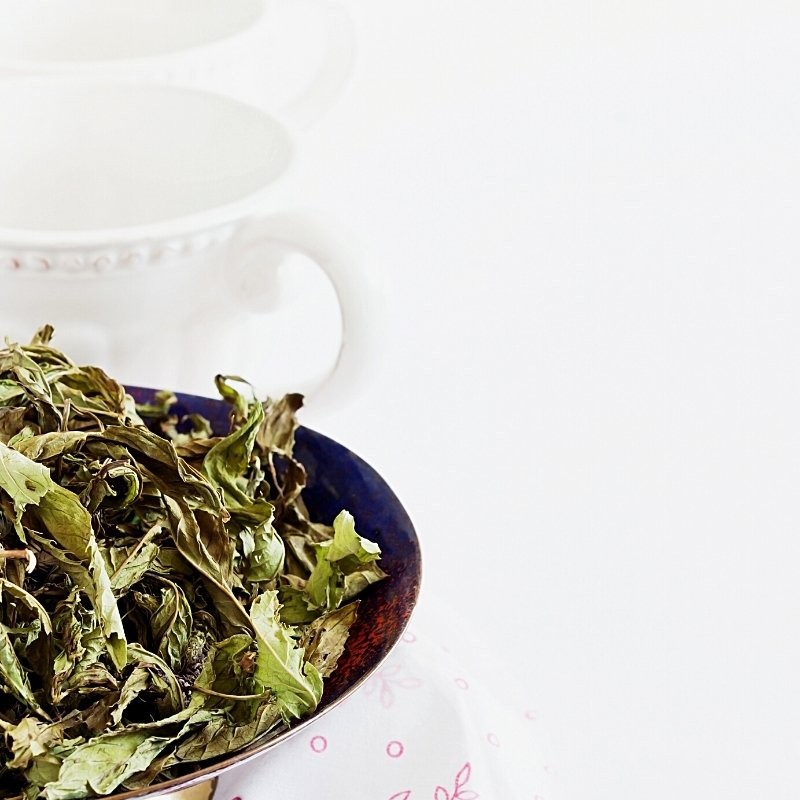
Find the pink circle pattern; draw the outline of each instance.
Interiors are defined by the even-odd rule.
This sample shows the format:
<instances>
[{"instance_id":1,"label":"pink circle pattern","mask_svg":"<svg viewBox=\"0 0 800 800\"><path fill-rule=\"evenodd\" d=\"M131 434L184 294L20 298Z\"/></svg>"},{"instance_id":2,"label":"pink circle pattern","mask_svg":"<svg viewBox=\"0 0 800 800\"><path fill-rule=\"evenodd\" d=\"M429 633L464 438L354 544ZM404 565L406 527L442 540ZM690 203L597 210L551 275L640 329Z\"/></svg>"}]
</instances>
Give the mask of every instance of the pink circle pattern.
<instances>
[{"instance_id":1,"label":"pink circle pattern","mask_svg":"<svg viewBox=\"0 0 800 800\"><path fill-rule=\"evenodd\" d=\"M391 758L397 758L401 757L404 753L405 749L401 741L394 740L389 742L386 746L385 750L387 755Z\"/></svg>"},{"instance_id":2,"label":"pink circle pattern","mask_svg":"<svg viewBox=\"0 0 800 800\"><path fill-rule=\"evenodd\" d=\"M310 740L309 745L313 752L318 753L324 752L327 748L328 744L327 739L323 736L315 736Z\"/></svg>"},{"instance_id":3,"label":"pink circle pattern","mask_svg":"<svg viewBox=\"0 0 800 800\"><path fill-rule=\"evenodd\" d=\"M461 689L465 691L469 689L469 683L463 678L459 677L454 680L455 684Z\"/></svg>"}]
</instances>

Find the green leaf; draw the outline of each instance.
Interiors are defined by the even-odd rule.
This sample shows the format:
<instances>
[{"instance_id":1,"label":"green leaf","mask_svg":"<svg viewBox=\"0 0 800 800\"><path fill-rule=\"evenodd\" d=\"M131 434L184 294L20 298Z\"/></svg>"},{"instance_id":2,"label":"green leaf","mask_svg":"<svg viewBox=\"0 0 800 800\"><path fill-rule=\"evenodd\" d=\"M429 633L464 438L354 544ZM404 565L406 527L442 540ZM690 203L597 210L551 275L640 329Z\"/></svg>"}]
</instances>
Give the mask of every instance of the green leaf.
<instances>
[{"instance_id":1,"label":"green leaf","mask_svg":"<svg viewBox=\"0 0 800 800\"><path fill-rule=\"evenodd\" d=\"M274 729L283 721L277 703L268 701L260 705L252 720L243 724L231 724L230 720L223 717L213 720L182 742L175 751L174 763L182 762L197 763L229 754L243 749Z\"/></svg>"},{"instance_id":2,"label":"green leaf","mask_svg":"<svg viewBox=\"0 0 800 800\"><path fill-rule=\"evenodd\" d=\"M79 431L55 431L32 436L14 443L14 449L32 461L41 462L72 452L79 448L87 440L87 433Z\"/></svg>"},{"instance_id":3,"label":"green leaf","mask_svg":"<svg viewBox=\"0 0 800 800\"><path fill-rule=\"evenodd\" d=\"M6 626L0 623L0 682L19 700L26 706L45 718L48 719L47 715L40 707L31 689L25 669L20 662L15 651Z\"/></svg>"},{"instance_id":4,"label":"green leaf","mask_svg":"<svg viewBox=\"0 0 800 800\"><path fill-rule=\"evenodd\" d=\"M137 404L136 408L141 417L145 418L158 420L169 416L171 406L178 402L177 398L174 392L162 390L155 393L154 402L148 403Z\"/></svg>"},{"instance_id":5,"label":"green leaf","mask_svg":"<svg viewBox=\"0 0 800 800\"><path fill-rule=\"evenodd\" d=\"M211 483L222 491L225 502L229 509L238 507L249 508L254 502L239 485L238 481L248 468L258 430L264 417L263 407L257 402L251 402L245 423L217 443L206 455L203 462L203 470ZM244 407L245 402L242 396L236 393L238 406ZM236 391L229 387L231 392Z\"/></svg>"},{"instance_id":6,"label":"green leaf","mask_svg":"<svg viewBox=\"0 0 800 800\"><path fill-rule=\"evenodd\" d=\"M256 634L258 653L255 677L273 693L281 711L286 718L299 717L316 707L322 695L322 681L319 673L313 665L303 662L304 650L297 646L289 631L280 621L277 595L275 591L267 590L254 601L250 614Z\"/></svg>"},{"instance_id":7,"label":"green leaf","mask_svg":"<svg viewBox=\"0 0 800 800\"><path fill-rule=\"evenodd\" d=\"M120 670L126 663L126 638L119 610L106 567L97 545L92 528L91 517L75 495L54 483L49 490L41 499L38 509L38 515L48 531L59 545L80 559L81 567L80 576L82 584L81 588L87 591L105 636L109 653L116 667Z\"/></svg>"},{"instance_id":8,"label":"green leaf","mask_svg":"<svg viewBox=\"0 0 800 800\"><path fill-rule=\"evenodd\" d=\"M252 637L247 634L237 634L220 642L213 642L209 648L199 674L195 681L190 703L193 707L220 708L232 709L237 697L249 696L262 689L254 681L256 646ZM247 713L237 708L235 711L250 719Z\"/></svg>"},{"instance_id":9,"label":"green leaf","mask_svg":"<svg viewBox=\"0 0 800 800\"><path fill-rule=\"evenodd\" d=\"M186 502L181 496L171 497L165 494L163 499L171 521L173 538L181 555L202 575L209 592L215 601L217 609L231 628L250 628L251 624L249 616L233 592L226 570L212 555L207 544L210 537L218 535L213 531L214 525L213 520L206 518L206 527L202 528Z\"/></svg>"},{"instance_id":10,"label":"green leaf","mask_svg":"<svg viewBox=\"0 0 800 800\"><path fill-rule=\"evenodd\" d=\"M365 565L361 568L356 569L344 576L344 592L342 600L344 602L352 599L360 594L370 585L385 579L388 575L374 562Z\"/></svg>"},{"instance_id":11,"label":"green leaf","mask_svg":"<svg viewBox=\"0 0 800 800\"><path fill-rule=\"evenodd\" d=\"M11 602L15 601L21 604L37 618L41 624L41 630L48 635L52 635L52 623L49 614L37 599L23 588L12 582L0 577L0 600L5 606L9 601L5 598L9 597L14 599Z\"/></svg>"},{"instance_id":12,"label":"green leaf","mask_svg":"<svg viewBox=\"0 0 800 800\"><path fill-rule=\"evenodd\" d=\"M252 518L250 514L233 512L235 524L241 525L239 536L241 541L247 542L249 546L243 548L245 566L243 571L245 579L251 582L271 581L278 575L284 565L285 549L282 539L278 536L272 523L274 510L271 504L264 503L261 510L257 509L254 515L254 524L248 525L243 521Z\"/></svg>"},{"instance_id":13,"label":"green leaf","mask_svg":"<svg viewBox=\"0 0 800 800\"><path fill-rule=\"evenodd\" d=\"M79 559L85 578L82 588L87 590L103 627L109 651L116 666L120 669L126 662L125 649L126 641L121 619L108 574L96 543L89 514L74 494L55 483L46 468L5 445L0 444L0 487L8 493L14 502L18 523L25 508L30 505L36 506L39 518L58 544Z\"/></svg>"},{"instance_id":14,"label":"green leaf","mask_svg":"<svg viewBox=\"0 0 800 800\"><path fill-rule=\"evenodd\" d=\"M5 444L13 437L17 435L26 425L25 418L29 408L22 406L12 406L10 407L0 407L0 441Z\"/></svg>"},{"instance_id":15,"label":"green leaf","mask_svg":"<svg viewBox=\"0 0 800 800\"><path fill-rule=\"evenodd\" d=\"M230 381L234 381L245 384L249 386L247 382L237 376L227 376L216 374L214 381L217 389L223 399L234 406L237 417L244 418L247 414L247 401L243 394L230 385Z\"/></svg>"},{"instance_id":16,"label":"green leaf","mask_svg":"<svg viewBox=\"0 0 800 800\"><path fill-rule=\"evenodd\" d=\"M122 445L136 461L141 471L148 475L162 492L182 496L191 507L227 517L217 492L202 476L177 455L173 444L146 429L120 426L109 426L100 433L93 434L93 440Z\"/></svg>"},{"instance_id":17,"label":"green leaf","mask_svg":"<svg viewBox=\"0 0 800 800\"><path fill-rule=\"evenodd\" d=\"M25 773L25 777L28 783L25 793L26 800L39 800L43 797L42 790L47 783L57 780L60 769L64 759L79 745L83 743L82 740L69 740L60 745L56 745L43 754L33 758L31 763Z\"/></svg>"},{"instance_id":18,"label":"green leaf","mask_svg":"<svg viewBox=\"0 0 800 800\"><path fill-rule=\"evenodd\" d=\"M147 668L137 666L126 679L120 691L120 696L109 715L109 721L113 727L119 726L126 710L131 703L138 698L140 694L149 688L151 684L152 674Z\"/></svg>"},{"instance_id":19,"label":"green leaf","mask_svg":"<svg viewBox=\"0 0 800 800\"><path fill-rule=\"evenodd\" d=\"M57 706L66 696L72 687L72 679L74 675L84 675L100 658L105 651L105 640L101 630L97 626L96 614L90 609L84 609L81 603L82 594L76 586L57 605L52 616L54 636L57 647L57 654L54 661L49 691L50 701Z\"/></svg>"},{"instance_id":20,"label":"green leaf","mask_svg":"<svg viewBox=\"0 0 800 800\"><path fill-rule=\"evenodd\" d=\"M305 587L305 593L309 609L333 610L345 601L351 599L371 584L387 577L377 565L376 560L381 553L377 544L356 534L354 518L346 511L342 511L334 521L332 541L322 543L315 548L317 560Z\"/></svg>"},{"instance_id":21,"label":"green leaf","mask_svg":"<svg viewBox=\"0 0 800 800\"><path fill-rule=\"evenodd\" d=\"M31 717L25 717L15 726L10 726L5 732L7 737L10 742L13 759L5 764L8 769L25 770L34 759L47 753L56 744L63 740L63 725L59 723L51 724L46 724Z\"/></svg>"},{"instance_id":22,"label":"green leaf","mask_svg":"<svg viewBox=\"0 0 800 800\"><path fill-rule=\"evenodd\" d=\"M179 670L182 662L192 628L192 613L191 608L183 592L177 584L165 580L161 593L161 603L151 620L152 630L154 638L158 643L158 654L175 670Z\"/></svg>"},{"instance_id":23,"label":"green leaf","mask_svg":"<svg viewBox=\"0 0 800 800\"><path fill-rule=\"evenodd\" d=\"M307 594L304 589L300 589L290 586L280 587L279 596L281 605L280 612L281 621L291 626L300 626L310 623L320 615L320 609L310 602Z\"/></svg>"},{"instance_id":24,"label":"green leaf","mask_svg":"<svg viewBox=\"0 0 800 800\"><path fill-rule=\"evenodd\" d=\"M301 640L300 645L305 649L308 662L318 669L323 678L328 677L336 668L339 659L344 651L350 628L356 619L359 602L357 601L322 615L315 620L307 627Z\"/></svg>"},{"instance_id":25,"label":"green leaf","mask_svg":"<svg viewBox=\"0 0 800 800\"><path fill-rule=\"evenodd\" d=\"M61 765L57 780L46 784L43 797L47 800L78 800L93 792L100 795L110 794L128 778L145 769L168 747L193 729L213 719L213 715L202 710L180 713L158 723L136 726L98 736L74 749Z\"/></svg>"},{"instance_id":26,"label":"green leaf","mask_svg":"<svg viewBox=\"0 0 800 800\"><path fill-rule=\"evenodd\" d=\"M365 563L377 560L380 556L380 548L376 543L364 538L357 534L355 527L355 520L349 512L342 510L333 521L334 537L324 557L329 561L338 561L352 555L360 562Z\"/></svg>"},{"instance_id":27,"label":"green leaf","mask_svg":"<svg viewBox=\"0 0 800 800\"><path fill-rule=\"evenodd\" d=\"M184 708L184 700L182 691L176 675L167 663L157 655L147 650L138 643L130 643L128 649L129 664L133 664L138 668L145 668L150 672L152 686L163 695L163 700L156 703L159 709L170 709L176 712Z\"/></svg>"},{"instance_id":28,"label":"green leaf","mask_svg":"<svg viewBox=\"0 0 800 800\"><path fill-rule=\"evenodd\" d=\"M19 524L22 514L28 505L38 505L47 492L51 490L54 486L47 468L32 461L8 446L0 442L0 489L6 492L13 501L16 514L15 522Z\"/></svg>"},{"instance_id":29,"label":"green leaf","mask_svg":"<svg viewBox=\"0 0 800 800\"><path fill-rule=\"evenodd\" d=\"M138 470L127 461L123 459L105 462L91 478L80 494L80 501L92 515L112 509L121 509L129 506L137 500L142 490L142 477ZM108 517L103 513L103 520Z\"/></svg>"},{"instance_id":30,"label":"green leaf","mask_svg":"<svg viewBox=\"0 0 800 800\"><path fill-rule=\"evenodd\" d=\"M269 404L266 409L263 421L257 435L257 442L265 451L276 450L291 457L293 451L296 431L298 424L295 414L303 405L303 395L294 393L286 395L277 401Z\"/></svg>"},{"instance_id":31,"label":"green leaf","mask_svg":"<svg viewBox=\"0 0 800 800\"><path fill-rule=\"evenodd\" d=\"M165 737L153 737L145 731L127 733L123 731L99 736L76 748L61 764L57 780L46 784L43 796L48 800L73 800L86 797L89 793L109 794L129 776L146 767L171 741Z\"/></svg>"},{"instance_id":32,"label":"green leaf","mask_svg":"<svg viewBox=\"0 0 800 800\"><path fill-rule=\"evenodd\" d=\"M25 397L25 391L18 381L5 379L0 381L0 405L8 407L13 402Z\"/></svg>"},{"instance_id":33,"label":"green leaf","mask_svg":"<svg viewBox=\"0 0 800 800\"><path fill-rule=\"evenodd\" d=\"M160 548L153 540L162 529L160 524L152 527L133 545L105 547L102 552L110 579L112 590L118 594L128 590L131 586L141 580L147 572L153 568L155 562L159 555Z\"/></svg>"},{"instance_id":34,"label":"green leaf","mask_svg":"<svg viewBox=\"0 0 800 800\"><path fill-rule=\"evenodd\" d=\"M244 423L210 449L203 460L203 470L210 482L220 490L232 519L231 527L238 532L243 548L242 553L245 562L244 575L247 580L256 582L273 580L280 571L284 562L284 545L273 526L275 506L261 498L255 498L248 493L244 476L250 465L254 447L264 416L263 405L254 401L248 405L243 396L227 384L221 376L217 376L217 381L226 399L235 404L239 412L248 414Z\"/></svg>"},{"instance_id":35,"label":"green leaf","mask_svg":"<svg viewBox=\"0 0 800 800\"><path fill-rule=\"evenodd\" d=\"M335 609L340 605L344 593L342 572L324 556L329 548L319 547L317 563L306 584L306 593L311 605L316 608Z\"/></svg>"}]
</instances>

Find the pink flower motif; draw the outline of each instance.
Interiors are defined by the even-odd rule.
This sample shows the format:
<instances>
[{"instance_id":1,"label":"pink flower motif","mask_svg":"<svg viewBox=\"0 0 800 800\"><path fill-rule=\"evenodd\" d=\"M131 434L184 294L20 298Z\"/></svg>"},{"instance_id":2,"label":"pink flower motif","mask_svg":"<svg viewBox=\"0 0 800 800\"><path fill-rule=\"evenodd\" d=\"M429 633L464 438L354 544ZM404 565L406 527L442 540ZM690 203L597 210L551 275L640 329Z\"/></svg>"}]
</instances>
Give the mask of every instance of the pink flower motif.
<instances>
[{"instance_id":1,"label":"pink flower motif","mask_svg":"<svg viewBox=\"0 0 800 800\"><path fill-rule=\"evenodd\" d=\"M404 666L398 664L392 664L379 671L367 684L364 689L364 694L368 696L377 692L381 706L387 709L393 706L396 698L394 693L398 689L415 689L421 686L422 682L419 678L406 674Z\"/></svg>"},{"instance_id":2,"label":"pink flower motif","mask_svg":"<svg viewBox=\"0 0 800 800\"><path fill-rule=\"evenodd\" d=\"M471 777L471 764L467 761L458 772L455 777L452 793L442 786L437 786L433 796L434 800L478 800L479 796L476 792L466 787Z\"/></svg>"},{"instance_id":3,"label":"pink flower motif","mask_svg":"<svg viewBox=\"0 0 800 800\"><path fill-rule=\"evenodd\" d=\"M405 790L392 795L388 800L409 800L411 794L411 790Z\"/></svg>"}]
</instances>

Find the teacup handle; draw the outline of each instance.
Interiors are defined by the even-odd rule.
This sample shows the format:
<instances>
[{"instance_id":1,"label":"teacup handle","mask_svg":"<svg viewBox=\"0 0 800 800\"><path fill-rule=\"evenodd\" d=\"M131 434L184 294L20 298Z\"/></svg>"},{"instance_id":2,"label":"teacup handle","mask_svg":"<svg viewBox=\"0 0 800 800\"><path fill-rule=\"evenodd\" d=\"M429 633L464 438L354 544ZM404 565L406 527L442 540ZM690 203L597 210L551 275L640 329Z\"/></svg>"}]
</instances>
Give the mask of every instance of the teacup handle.
<instances>
[{"instance_id":1,"label":"teacup handle","mask_svg":"<svg viewBox=\"0 0 800 800\"><path fill-rule=\"evenodd\" d=\"M355 58L356 48L355 26L348 12L337 3L330 0L293 0L292 7L310 6L323 17L327 32L325 47L319 67L315 75L303 89L281 109L279 116L299 129L305 128L323 116L331 107L343 91L351 74Z\"/></svg>"},{"instance_id":2,"label":"teacup handle","mask_svg":"<svg viewBox=\"0 0 800 800\"><path fill-rule=\"evenodd\" d=\"M309 258L325 273L335 292L341 312L341 337L336 359L328 374L312 393L317 398L321 397L328 408L342 403L358 389L372 365L380 332L377 291L360 265L358 256L323 219L313 213L294 211L274 214L248 221L238 236L239 271L239 301L254 310L254 299L262 312L267 312L276 305L279 292L277 269L282 258L276 258L276 250L296 252ZM247 287L259 286L262 290L255 299Z\"/></svg>"}]
</instances>

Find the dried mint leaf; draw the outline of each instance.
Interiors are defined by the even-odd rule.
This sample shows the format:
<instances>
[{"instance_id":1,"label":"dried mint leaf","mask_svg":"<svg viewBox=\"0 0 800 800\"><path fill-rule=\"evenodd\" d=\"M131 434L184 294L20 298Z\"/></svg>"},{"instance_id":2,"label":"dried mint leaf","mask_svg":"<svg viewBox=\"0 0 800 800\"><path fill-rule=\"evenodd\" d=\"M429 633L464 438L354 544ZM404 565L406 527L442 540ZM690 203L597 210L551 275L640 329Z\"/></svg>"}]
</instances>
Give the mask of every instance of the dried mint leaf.
<instances>
[{"instance_id":1,"label":"dried mint leaf","mask_svg":"<svg viewBox=\"0 0 800 800\"><path fill-rule=\"evenodd\" d=\"M359 604L351 598L383 576L378 545L358 535L353 517L343 510L331 527L310 519L302 497L307 475L293 453L300 394L260 403L239 377L216 376L217 389L231 409L229 431L212 431L209 421L195 414L181 419L175 412L177 397L169 390L158 393L151 404L137 406L121 385L97 366L78 366L52 345L53 327L44 326L27 346L9 342L0 352L0 800L74 800L99 797L172 778L270 737L315 708L342 653Z\"/></svg>"}]
</instances>

